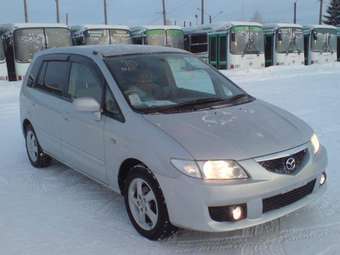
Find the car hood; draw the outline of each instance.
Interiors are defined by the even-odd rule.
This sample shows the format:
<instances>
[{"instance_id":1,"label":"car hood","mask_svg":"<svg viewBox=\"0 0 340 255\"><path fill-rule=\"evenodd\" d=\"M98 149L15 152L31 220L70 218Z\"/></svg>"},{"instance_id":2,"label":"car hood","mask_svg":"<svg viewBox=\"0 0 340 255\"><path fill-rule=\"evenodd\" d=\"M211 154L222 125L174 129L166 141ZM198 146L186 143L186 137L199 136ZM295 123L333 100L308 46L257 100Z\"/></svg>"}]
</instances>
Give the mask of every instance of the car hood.
<instances>
[{"instance_id":1,"label":"car hood","mask_svg":"<svg viewBox=\"0 0 340 255\"><path fill-rule=\"evenodd\" d=\"M309 141L313 133L312 129L303 121L291 114L277 107L259 100L253 102L241 105L211 110L171 114L145 115L146 119L161 129L183 146L196 160L223 159L241 160L258 157L290 149L301 145Z\"/></svg>"}]
</instances>

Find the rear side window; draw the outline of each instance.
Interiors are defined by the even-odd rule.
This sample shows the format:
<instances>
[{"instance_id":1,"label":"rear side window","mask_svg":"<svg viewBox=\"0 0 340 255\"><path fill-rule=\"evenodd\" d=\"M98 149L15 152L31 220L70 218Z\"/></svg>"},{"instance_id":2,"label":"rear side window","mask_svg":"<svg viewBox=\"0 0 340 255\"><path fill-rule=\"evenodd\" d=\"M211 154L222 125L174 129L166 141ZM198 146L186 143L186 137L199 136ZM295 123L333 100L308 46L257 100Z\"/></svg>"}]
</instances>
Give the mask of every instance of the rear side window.
<instances>
[{"instance_id":1,"label":"rear side window","mask_svg":"<svg viewBox=\"0 0 340 255\"><path fill-rule=\"evenodd\" d=\"M37 86L42 89L47 91L52 94L61 95L62 95L66 88L68 83L68 62L64 61L49 61L43 63L37 82Z\"/></svg>"}]
</instances>

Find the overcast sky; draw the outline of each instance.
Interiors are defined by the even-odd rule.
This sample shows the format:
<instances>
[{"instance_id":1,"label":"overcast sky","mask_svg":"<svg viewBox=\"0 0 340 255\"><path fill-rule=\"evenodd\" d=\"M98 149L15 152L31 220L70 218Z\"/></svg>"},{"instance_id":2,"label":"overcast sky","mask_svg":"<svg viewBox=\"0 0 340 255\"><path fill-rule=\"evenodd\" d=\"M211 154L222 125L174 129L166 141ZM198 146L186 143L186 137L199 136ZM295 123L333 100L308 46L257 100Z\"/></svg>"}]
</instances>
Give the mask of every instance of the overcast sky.
<instances>
[{"instance_id":1,"label":"overcast sky","mask_svg":"<svg viewBox=\"0 0 340 255\"><path fill-rule=\"evenodd\" d=\"M215 17L215 21L247 20L251 19L256 11L261 14L265 22L291 22L293 14L293 4L294 0L205 0L206 4L206 13ZM114 24L124 24L128 25L143 24L159 24L162 22L161 13L161 0L107 0L109 9L109 23ZM60 0L62 20L65 21L65 13L69 13L70 24L90 24L103 23L103 0ZM168 18L182 24L184 20L195 22L195 14L199 14L200 0L166 0L168 12ZM55 0L27 0L29 4L29 11L30 21L35 22L55 22ZM24 22L23 7L23 0L0 0L0 23ZM302 24L318 23L319 0L298 0L298 22ZM325 0L325 5L324 10L328 6L329 0Z\"/></svg>"}]
</instances>

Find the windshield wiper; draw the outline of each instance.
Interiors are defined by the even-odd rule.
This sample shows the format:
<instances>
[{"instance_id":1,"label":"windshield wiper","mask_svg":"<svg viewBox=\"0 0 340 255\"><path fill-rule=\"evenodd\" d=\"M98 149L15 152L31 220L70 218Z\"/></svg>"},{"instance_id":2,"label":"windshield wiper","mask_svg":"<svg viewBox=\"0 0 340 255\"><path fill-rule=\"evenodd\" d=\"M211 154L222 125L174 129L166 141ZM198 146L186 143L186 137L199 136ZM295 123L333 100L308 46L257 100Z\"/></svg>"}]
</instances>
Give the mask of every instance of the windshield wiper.
<instances>
[{"instance_id":1,"label":"windshield wiper","mask_svg":"<svg viewBox=\"0 0 340 255\"><path fill-rule=\"evenodd\" d=\"M214 103L222 102L226 100L226 99L218 97L209 97L207 98L201 98L193 100L186 102L181 103L176 106L181 107L189 107L194 106L207 104Z\"/></svg>"},{"instance_id":2,"label":"windshield wiper","mask_svg":"<svg viewBox=\"0 0 340 255\"><path fill-rule=\"evenodd\" d=\"M233 104L240 102L249 101L254 99L253 97L247 94L239 94L237 95L236 95L232 97L227 100L228 103Z\"/></svg>"},{"instance_id":3,"label":"windshield wiper","mask_svg":"<svg viewBox=\"0 0 340 255\"><path fill-rule=\"evenodd\" d=\"M162 107L152 107L148 109L143 110L143 113L154 113L152 114L166 113L179 112L187 110L185 109L195 110L195 111L205 107L207 106L205 105L218 103L227 101L226 100L226 99L218 97L210 97L206 98L201 98L173 105L166 106Z\"/></svg>"}]
</instances>

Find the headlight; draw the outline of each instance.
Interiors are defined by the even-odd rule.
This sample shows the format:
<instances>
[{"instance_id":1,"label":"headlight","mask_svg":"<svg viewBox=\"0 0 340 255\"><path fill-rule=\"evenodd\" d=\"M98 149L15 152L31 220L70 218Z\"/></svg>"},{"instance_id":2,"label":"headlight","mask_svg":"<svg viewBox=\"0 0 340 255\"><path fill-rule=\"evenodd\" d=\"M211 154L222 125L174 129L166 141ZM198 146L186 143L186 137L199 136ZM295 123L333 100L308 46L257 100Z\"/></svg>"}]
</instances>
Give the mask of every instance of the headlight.
<instances>
[{"instance_id":1,"label":"headlight","mask_svg":"<svg viewBox=\"0 0 340 255\"><path fill-rule=\"evenodd\" d=\"M195 161L184 160L172 159L171 162L175 168L182 172L182 173L191 177L198 178L202 178L202 176L197 164Z\"/></svg>"},{"instance_id":2,"label":"headlight","mask_svg":"<svg viewBox=\"0 0 340 255\"><path fill-rule=\"evenodd\" d=\"M320 144L318 138L316 134L312 134L314 135L310 138L312 139L310 140L313 147L313 151L315 155L319 150L320 148Z\"/></svg>"},{"instance_id":3,"label":"headlight","mask_svg":"<svg viewBox=\"0 0 340 255\"><path fill-rule=\"evenodd\" d=\"M212 180L226 180L243 179L247 179L248 177L247 173L245 172L243 168L234 161L204 161L198 163L202 171L204 180L205 179Z\"/></svg>"}]
</instances>

